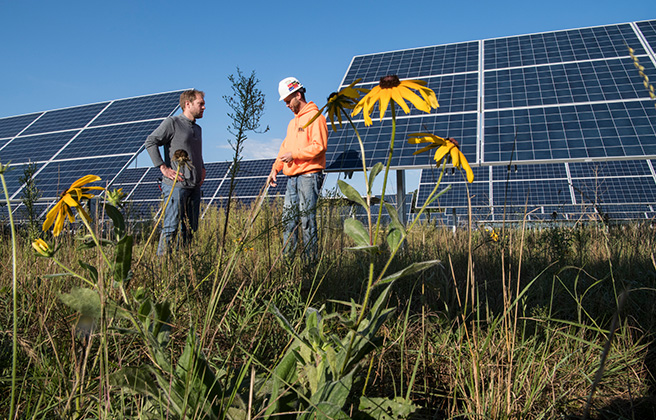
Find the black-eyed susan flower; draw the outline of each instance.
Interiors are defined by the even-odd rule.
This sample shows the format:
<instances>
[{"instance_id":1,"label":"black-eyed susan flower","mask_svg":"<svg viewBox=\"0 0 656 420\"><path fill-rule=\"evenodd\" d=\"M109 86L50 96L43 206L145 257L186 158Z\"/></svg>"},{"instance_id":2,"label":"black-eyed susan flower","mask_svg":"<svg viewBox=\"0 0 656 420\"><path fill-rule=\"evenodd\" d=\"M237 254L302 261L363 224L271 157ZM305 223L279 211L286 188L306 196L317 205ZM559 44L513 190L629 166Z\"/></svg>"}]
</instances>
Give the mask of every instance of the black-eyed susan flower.
<instances>
[{"instance_id":1,"label":"black-eyed susan flower","mask_svg":"<svg viewBox=\"0 0 656 420\"><path fill-rule=\"evenodd\" d=\"M435 161L439 163L448 153L451 158L451 162L454 166L465 170L468 183L473 182L474 178L473 172L467 160L460 150L458 143L454 138L447 138L445 139L430 133L414 133L409 135L408 141L411 144L430 143L421 149L413 153L416 154L422 153L432 149L437 148L434 157Z\"/></svg>"},{"instance_id":2,"label":"black-eyed susan flower","mask_svg":"<svg viewBox=\"0 0 656 420\"><path fill-rule=\"evenodd\" d=\"M431 89L426 87L426 82L419 80L406 80L402 81L395 75L390 75L381 78L379 85L375 87L364 97L357 103L351 115L356 116L362 110L365 121L365 125L370 126L372 122L370 115L376 103L379 102L380 119L382 120L390 101L394 101L408 114L410 110L405 100L410 101L416 108L424 112L429 113L431 109L439 106L435 94ZM416 90L421 96L419 96L412 90Z\"/></svg>"},{"instance_id":3,"label":"black-eyed susan flower","mask_svg":"<svg viewBox=\"0 0 656 420\"><path fill-rule=\"evenodd\" d=\"M42 228L44 232L49 229L54 223L53 233L56 237L61 233L65 221L68 217L69 222L73 223L75 219L71 207L76 207L81 216L87 221L91 221L90 217L80 204L82 200L94 198L88 191L97 190L104 190L103 187L97 186L85 187L86 184L98 181L102 179L95 175L87 175L75 181L66 191L61 194L59 202L48 212Z\"/></svg>"},{"instance_id":4,"label":"black-eyed susan flower","mask_svg":"<svg viewBox=\"0 0 656 420\"><path fill-rule=\"evenodd\" d=\"M305 126L306 127L312 124L318 117L325 110L330 120L333 131L337 131L334 123L336 117L340 128L342 127L342 114L348 118L347 110L353 110L359 100L361 95L368 93L369 89L355 87L355 85L361 81L361 79L357 79L346 87L342 89L338 92L334 92L329 95L327 102Z\"/></svg>"},{"instance_id":5,"label":"black-eyed susan flower","mask_svg":"<svg viewBox=\"0 0 656 420\"><path fill-rule=\"evenodd\" d=\"M42 239L38 238L32 242L32 246L39 255L50 258L54 254L54 250Z\"/></svg>"}]
</instances>

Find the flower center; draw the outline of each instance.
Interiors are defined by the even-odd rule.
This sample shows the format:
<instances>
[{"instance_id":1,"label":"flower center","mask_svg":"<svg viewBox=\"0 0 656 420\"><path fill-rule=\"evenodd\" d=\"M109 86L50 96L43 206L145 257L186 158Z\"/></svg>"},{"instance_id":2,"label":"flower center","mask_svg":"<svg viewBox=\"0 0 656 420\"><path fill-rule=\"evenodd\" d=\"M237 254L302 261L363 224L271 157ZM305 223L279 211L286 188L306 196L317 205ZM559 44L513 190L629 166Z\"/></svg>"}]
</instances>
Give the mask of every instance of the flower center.
<instances>
[{"instance_id":1,"label":"flower center","mask_svg":"<svg viewBox=\"0 0 656 420\"><path fill-rule=\"evenodd\" d=\"M379 86L383 89L391 89L396 87L400 85L400 81L397 75L389 75L381 78L380 81Z\"/></svg>"}]
</instances>

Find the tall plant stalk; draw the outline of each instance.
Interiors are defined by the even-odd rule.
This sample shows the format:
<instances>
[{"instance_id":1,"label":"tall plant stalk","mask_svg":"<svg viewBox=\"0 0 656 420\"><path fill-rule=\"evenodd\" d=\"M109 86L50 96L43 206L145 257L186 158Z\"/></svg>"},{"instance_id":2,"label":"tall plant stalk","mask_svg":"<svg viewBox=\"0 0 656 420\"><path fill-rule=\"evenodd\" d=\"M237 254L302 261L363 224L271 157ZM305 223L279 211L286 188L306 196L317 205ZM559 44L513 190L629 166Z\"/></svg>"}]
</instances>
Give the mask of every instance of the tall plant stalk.
<instances>
[{"instance_id":1,"label":"tall plant stalk","mask_svg":"<svg viewBox=\"0 0 656 420\"><path fill-rule=\"evenodd\" d=\"M0 164L0 177L6 201L10 223L12 251L12 320L12 375L9 419L14 419L16 396L17 351L18 341L17 338L17 282L16 257L16 237L14 221L12 211L6 180L4 174L9 166Z\"/></svg>"}]
</instances>

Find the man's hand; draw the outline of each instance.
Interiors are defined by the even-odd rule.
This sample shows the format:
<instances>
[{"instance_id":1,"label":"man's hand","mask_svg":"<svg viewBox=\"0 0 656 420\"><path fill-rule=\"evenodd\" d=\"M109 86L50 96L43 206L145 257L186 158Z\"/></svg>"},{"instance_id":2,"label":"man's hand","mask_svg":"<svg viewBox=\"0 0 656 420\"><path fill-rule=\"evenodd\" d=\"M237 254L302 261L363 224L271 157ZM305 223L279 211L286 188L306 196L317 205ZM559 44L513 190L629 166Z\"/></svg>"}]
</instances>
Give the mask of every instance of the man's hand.
<instances>
[{"instance_id":1,"label":"man's hand","mask_svg":"<svg viewBox=\"0 0 656 420\"><path fill-rule=\"evenodd\" d=\"M267 184L273 186L271 187L276 187L277 185L277 171L273 170L272 170L267 179Z\"/></svg>"},{"instance_id":2,"label":"man's hand","mask_svg":"<svg viewBox=\"0 0 656 420\"><path fill-rule=\"evenodd\" d=\"M288 152L279 157L282 162L289 163L293 162L294 158L293 160L292 153L290 152Z\"/></svg>"},{"instance_id":3,"label":"man's hand","mask_svg":"<svg viewBox=\"0 0 656 420\"><path fill-rule=\"evenodd\" d=\"M176 171L169 167L164 164L161 164L159 168L163 175L163 176L172 180L175 180L176 172ZM178 173L178 182L180 182L184 181L184 176L180 173Z\"/></svg>"},{"instance_id":4,"label":"man's hand","mask_svg":"<svg viewBox=\"0 0 656 420\"><path fill-rule=\"evenodd\" d=\"M199 186L202 186L206 177L206 170L204 166L202 169L201 178Z\"/></svg>"}]
</instances>

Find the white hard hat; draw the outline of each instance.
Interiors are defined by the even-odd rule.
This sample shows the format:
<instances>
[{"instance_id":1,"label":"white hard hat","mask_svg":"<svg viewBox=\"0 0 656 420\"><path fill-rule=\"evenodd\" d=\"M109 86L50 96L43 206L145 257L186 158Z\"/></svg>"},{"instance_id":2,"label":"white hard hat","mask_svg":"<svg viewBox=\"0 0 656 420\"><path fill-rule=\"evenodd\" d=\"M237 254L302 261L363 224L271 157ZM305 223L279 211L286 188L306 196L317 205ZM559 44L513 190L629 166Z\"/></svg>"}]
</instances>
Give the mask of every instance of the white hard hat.
<instances>
[{"instance_id":1,"label":"white hard hat","mask_svg":"<svg viewBox=\"0 0 656 420\"><path fill-rule=\"evenodd\" d=\"M295 77L288 77L280 81L278 89L280 97L279 101L283 101L286 97L304 87Z\"/></svg>"}]
</instances>

